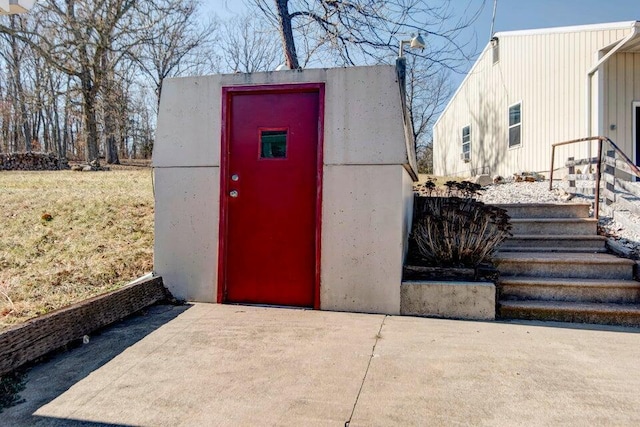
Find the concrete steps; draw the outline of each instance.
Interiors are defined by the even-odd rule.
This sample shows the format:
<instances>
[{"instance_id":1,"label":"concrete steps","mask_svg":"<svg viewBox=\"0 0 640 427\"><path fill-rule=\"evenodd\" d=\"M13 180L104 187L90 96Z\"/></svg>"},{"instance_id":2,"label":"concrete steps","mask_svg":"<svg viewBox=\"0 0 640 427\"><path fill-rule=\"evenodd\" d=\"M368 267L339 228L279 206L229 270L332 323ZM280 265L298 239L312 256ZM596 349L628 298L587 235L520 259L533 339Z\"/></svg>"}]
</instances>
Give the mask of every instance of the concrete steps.
<instances>
[{"instance_id":1,"label":"concrete steps","mask_svg":"<svg viewBox=\"0 0 640 427\"><path fill-rule=\"evenodd\" d=\"M558 204L547 203L543 204L527 203L519 203L517 204L499 204L495 205L507 211L511 218L539 218L543 219L556 218L589 218L590 203Z\"/></svg>"},{"instance_id":2,"label":"concrete steps","mask_svg":"<svg viewBox=\"0 0 640 427\"><path fill-rule=\"evenodd\" d=\"M606 252L605 244L607 239L603 236L593 235L522 235L515 235L504 243L501 248L501 251L529 251L542 252L546 251L553 252L565 251L588 252Z\"/></svg>"},{"instance_id":3,"label":"concrete steps","mask_svg":"<svg viewBox=\"0 0 640 427\"><path fill-rule=\"evenodd\" d=\"M593 278L629 280L633 279L633 267L635 263L630 260L603 253L577 253L573 252L561 253L539 252L499 252L494 259L501 276L515 276L569 278Z\"/></svg>"},{"instance_id":4,"label":"concrete steps","mask_svg":"<svg viewBox=\"0 0 640 427\"><path fill-rule=\"evenodd\" d=\"M576 302L551 301L501 301L500 314L502 318L567 322L630 326L640 327L640 307L636 304L592 303Z\"/></svg>"},{"instance_id":5,"label":"concrete steps","mask_svg":"<svg viewBox=\"0 0 640 427\"><path fill-rule=\"evenodd\" d=\"M560 247L550 247L534 248L537 250L541 250L543 249L548 252L555 253L561 252L566 253L607 253L607 248L605 247L597 249L587 248L567 248L559 246ZM503 252L530 252L533 247L524 245L522 246L514 246L502 247L501 250Z\"/></svg>"},{"instance_id":6,"label":"concrete steps","mask_svg":"<svg viewBox=\"0 0 640 427\"><path fill-rule=\"evenodd\" d=\"M549 278L531 277L508 277L501 280L500 296L501 300L531 300L589 302L618 303L640 303L640 282L628 280L604 279Z\"/></svg>"},{"instance_id":7,"label":"concrete steps","mask_svg":"<svg viewBox=\"0 0 640 427\"><path fill-rule=\"evenodd\" d=\"M498 288L498 317L508 319L528 319L640 326L640 282L632 280L635 262L606 253L605 237L597 235L597 220L589 218L589 204L526 204L522 205L501 205L512 218L513 236L506 241L494 260L500 273Z\"/></svg>"},{"instance_id":8,"label":"concrete steps","mask_svg":"<svg viewBox=\"0 0 640 427\"><path fill-rule=\"evenodd\" d=\"M592 218L511 218L512 232L515 235L527 234L562 235L593 235L597 233L597 220Z\"/></svg>"}]
</instances>

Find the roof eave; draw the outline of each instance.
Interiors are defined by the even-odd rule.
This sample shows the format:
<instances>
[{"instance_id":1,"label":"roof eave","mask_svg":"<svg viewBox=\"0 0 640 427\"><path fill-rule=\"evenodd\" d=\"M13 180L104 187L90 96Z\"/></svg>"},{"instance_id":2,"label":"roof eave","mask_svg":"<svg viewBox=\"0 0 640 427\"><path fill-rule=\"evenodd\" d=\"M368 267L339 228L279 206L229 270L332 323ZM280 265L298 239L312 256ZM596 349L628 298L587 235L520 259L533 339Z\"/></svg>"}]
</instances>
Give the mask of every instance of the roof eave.
<instances>
[{"instance_id":1,"label":"roof eave","mask_svg":"<svg viewBox=\"0 0 640 427\"><path fill-rule=\"evenodd\" d=\"M495 34L495 37L520 36L532 35L549 34L586 31L600 31L605 30L626 29L638 25L638 21L622 21L620 22L593 24L557 27L543 28L537 29L519 30L499 32Z\"/></svg>"}]
</instances>

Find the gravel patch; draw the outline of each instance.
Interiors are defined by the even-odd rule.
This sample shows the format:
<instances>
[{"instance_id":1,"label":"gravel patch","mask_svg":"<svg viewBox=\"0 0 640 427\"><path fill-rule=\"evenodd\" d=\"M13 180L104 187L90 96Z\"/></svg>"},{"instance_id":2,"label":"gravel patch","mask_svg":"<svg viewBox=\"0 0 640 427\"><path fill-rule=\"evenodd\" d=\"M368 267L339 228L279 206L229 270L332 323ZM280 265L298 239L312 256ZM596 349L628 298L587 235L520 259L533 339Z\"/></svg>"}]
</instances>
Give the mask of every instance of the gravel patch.
<instances>
[{"instance_id":1,"label":"gravel patch","mask_svg":"<svg viewBox=\"0 0 640 427\"><path fill-rule=\"evenodd\" d=\"M529 203L593 203L594 196L570 196L564 190L567 186L566 182L554 183L553 190L549 191L549 181L539 182L510 182L502 184L493 184L485 187L479 199L485 203L490 204ZM628 250L628 254L631 258L640 259L640 234L636 232L640 227L640 217L630 213L624 216L636 226L628 227L616 221L612 217L601 215L598 228L599 234L606 236Z\"/></svg>"},{"instance_id":2,"label":"gravel patch","mask_svg":"<svg viewBox=\"0 0 640 427\"><path fill-rule=\"evenodd\" d=\"M501 184L493 184L485 187L480 198L484 203L491 204L522 203L589 203L593 202L593 197L582 196L570 197L564 190L566 187L566 183L554 184L553 190L549 191L549 181L541 181L539 182L513 182Z\"/></svg>"}]
</instances>

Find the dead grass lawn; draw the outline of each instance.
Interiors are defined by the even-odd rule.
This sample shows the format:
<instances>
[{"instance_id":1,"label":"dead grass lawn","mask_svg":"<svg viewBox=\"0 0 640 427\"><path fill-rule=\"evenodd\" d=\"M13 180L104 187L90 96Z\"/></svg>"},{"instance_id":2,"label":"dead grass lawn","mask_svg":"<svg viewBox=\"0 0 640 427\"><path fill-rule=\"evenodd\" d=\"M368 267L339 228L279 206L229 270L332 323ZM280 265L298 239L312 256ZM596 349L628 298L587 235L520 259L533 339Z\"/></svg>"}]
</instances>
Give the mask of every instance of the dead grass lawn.
<instances>
[{"instance_id":1,"label":"dead grass lawn","mask_svg":"<svg viewBox=\"0 0 640 427\"><path fill-rule=\"evenodd\" d=\"M151 169L135 169L104 172L0 172L0 330L27 319L114 289L152 270L153 238L153 203Z\"/></svg>"}]
</instances>

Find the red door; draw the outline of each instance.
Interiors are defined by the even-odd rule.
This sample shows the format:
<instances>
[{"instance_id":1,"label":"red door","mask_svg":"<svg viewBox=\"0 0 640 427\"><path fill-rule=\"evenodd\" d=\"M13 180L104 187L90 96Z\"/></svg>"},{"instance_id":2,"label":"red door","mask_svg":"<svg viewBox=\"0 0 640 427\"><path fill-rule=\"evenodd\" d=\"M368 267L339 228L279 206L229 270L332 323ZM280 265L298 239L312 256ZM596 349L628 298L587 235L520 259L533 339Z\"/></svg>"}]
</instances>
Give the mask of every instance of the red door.
<instances>
[{"instance_id":1,"label":"red door","mask_svg":"<svg viewBox=\"0 0 640 427\"><path fill-rule=\"evenodd\" d=\"M316 303L319 223L319 193L318 158L320 115L320 92L317 86L293 88L289 86L263 90L230 88L225 90L226 153L223 153L223 168L221 178L221 253L220 264L222 292L220 301L312 307Z\"/></svg>"}]
</instances>

